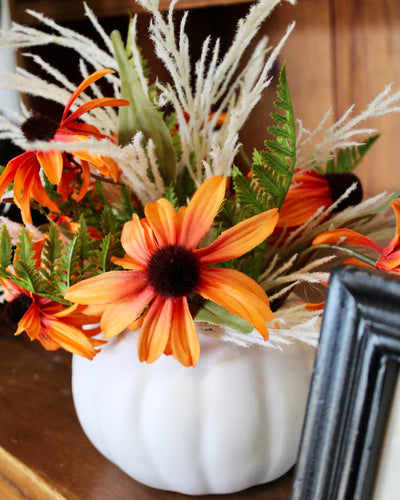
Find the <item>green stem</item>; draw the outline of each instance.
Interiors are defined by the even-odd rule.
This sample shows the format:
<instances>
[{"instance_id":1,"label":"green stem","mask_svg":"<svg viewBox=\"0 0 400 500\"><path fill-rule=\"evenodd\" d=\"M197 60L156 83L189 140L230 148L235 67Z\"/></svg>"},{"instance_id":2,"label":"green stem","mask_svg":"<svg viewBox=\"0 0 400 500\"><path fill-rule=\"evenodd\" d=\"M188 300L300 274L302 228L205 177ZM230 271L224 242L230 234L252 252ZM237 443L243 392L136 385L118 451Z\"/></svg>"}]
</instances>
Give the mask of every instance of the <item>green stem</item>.
<instances>
[{"instance_id":1,"label":"green stem","mask_svg":"<svg viewBox=\"0 0 400 500\"><path fill-rule=\"evenodd\" d=\"M113 185L117 185L125 187L127 187L126 185L118 181L115 181L106 177L104 177L91 173L91 176L95 179L100 181L101 182L108 183Z\"/></svg>"},{"instance_id":2,"label":"green stem","mask_svg":"<svg viewBox=\"0 0 400 500\"><path fill-rule=\"evenodd\" d=\"M243 148L242 146L239 151L239 154L242 159L246 165L251 171L252 166L253 166L252 162L247 154Z\"/></svg>"},{"instance_id":3,"label":"green stem","mask_svg":"<svg viewBox=\"0 0 400 500\"><path fill-rule=\"evenodd\" d=\"M268 242L268 239L262 243L255 249L256 251L254 256L255 262L256 260L255 266L254 266L256 270L254 274L256 274L252 277L257 281L259 276L260 276L262 268L264 261L264 257Z\"/></svg>"},{"instance_id":4,"label":"green stem","mask_svg":"<svg viewBox=\"0 0 400 500\"><path fill-rule=\"evenodd\" d=\"M348 254L349 255L356 258L361 261L373 267L377 264L378 260L369 257L362 254L358 252L338 245L320 244L321 245L316 245L309 248L300 254L300 258L304 259L304 257L314 250L325 248L338 250Z\"/></svg>"}]
</instances>

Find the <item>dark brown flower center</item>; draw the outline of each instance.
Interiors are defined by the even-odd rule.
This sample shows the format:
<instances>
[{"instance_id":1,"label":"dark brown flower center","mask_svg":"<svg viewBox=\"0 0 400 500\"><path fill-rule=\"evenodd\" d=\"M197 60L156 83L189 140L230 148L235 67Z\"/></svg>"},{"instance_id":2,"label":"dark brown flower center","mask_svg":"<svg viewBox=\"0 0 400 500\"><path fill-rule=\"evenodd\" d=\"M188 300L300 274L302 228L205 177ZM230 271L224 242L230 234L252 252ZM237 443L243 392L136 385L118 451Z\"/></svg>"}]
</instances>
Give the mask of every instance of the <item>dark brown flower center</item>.
<instances>
[{"instance_id":1,"label":"dark brown flower center","mask_svg":"<svg viewBox=\"0 0 400 500\"><path fill-rule=\"evenodd\" d=\"M339 212L350 206L356 205L362 201L363 193L361 182L355 174L349 173L333 173L324 175L329 184L333 202L337 201L346 191L352 184L356 183L356 188L343 200L338 205L334 212Z\"/></svg>"},{"instance_id":2,"label":"dark brown flower center","mask_svg":"<svg viewBox=\"0 0 400 500\"><path fill-rule=\"evenodd\" d=\"M167 245L156 251L152 256L147 267L147 279L157 294L167 298L178 298L189 295L195 288L198 284L200 276L200 268L199 263L194 253L190 250L178 245Z\"/></svg>"},{"instance_id":3,"label":"dark brown flower center","mask_svg":"<svg viewBox=\"0 0 400 500\"><path fill-rule=\"evenodd\" d=\"M33 301L31 297L30 297L24 293L21 293L10 302L6 303L5 307L6 317L10 324L17 325L24 315L29 308Z\"/></svg>"},{"instance_id":4,"label":"dark brown flower center","mask_svg":"<svg viewBox=\"0 0 400 500\"><path fill-rule=\"evenodd\" d=\"M33 141L38 140L49 141L53 139L59 125L56 121L49 117L45 115L39 113L35 113L22 124L21 129L25 137L29 141Z\"/></svg>"}]
</instances>

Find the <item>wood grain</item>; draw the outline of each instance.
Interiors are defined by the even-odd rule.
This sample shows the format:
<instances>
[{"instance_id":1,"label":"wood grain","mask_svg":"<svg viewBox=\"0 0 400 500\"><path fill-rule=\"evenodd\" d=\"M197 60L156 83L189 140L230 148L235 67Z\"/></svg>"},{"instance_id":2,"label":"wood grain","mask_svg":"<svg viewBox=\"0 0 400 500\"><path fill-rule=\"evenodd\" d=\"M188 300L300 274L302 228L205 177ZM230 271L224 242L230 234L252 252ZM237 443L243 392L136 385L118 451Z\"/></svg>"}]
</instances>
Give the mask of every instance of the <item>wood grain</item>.
<instances>
[{"instance_id":1,"label":"wood grain","mask_svg":"<svg viewBox=\"0 0 400 500\"><path fill-rule=\"evenodd\" d=\"M292 477L291 472L270 484L256 487L231 495L218 496L194 497L156 490L137 483L97 452L85 436L78 422L74 409L70 386L70 355L62 351L48 352L35 342L31 342L22 337L14 338L6 327L0 310L0 416L0 498L8 500L62 500L125 500L129 498L140 500L160 499L165 500L201 499L256 500L267 498L271 500L286 500L289 496Z\"/></svg>"},{"instance_id":2,"label":"wood grain","mask_svg":"<svg viewBox=\"0 0 400 500\"><path fill-rule=\"evenodd\" d=\"M285 3L275 9L262 28L261 36L269 36L271 46L276 46L285 32L288 25L294 21L296 25L285 45L278 59L278 66L274 80L263 96L241 133L242 142L246 145L246 150L249 155L254 148L263 149L263 142L267 137L266 127L271 124L269 116L276 98L276 87L279 68L286 63L288 81L295 117L300 118L306 128L312 129L319 121L333 103L334 94L332 86L333 78L332 40L330 10L329 0L319 0L317 9L315 0L300 0L295 6Z\"/></svg>"},{"instance_id":3,"label":"wood grain","mask_svg":"<svg viewBox=\"0 0 400 500\"><path fill-rule=\"evenodd\" d=\"M354 2L346 0L332 0L334 7L335 58L336 64L334 88L336 93L336 113L338 118L350 105L355 104L357 113L363 110L368 103L383 90L387 84L394 83L394 89L400 90L400 2L396 0L383 0L372 2L365 0ZM400 141L400 115L393 113L370 121L364 125L375 128L380 132L381 136L357 169L367 195L373 195L385 190L390 191L400 189Z\"/></svg>"},{"instance_id":4,"label":"wood grain","mask_svg":"<svg viewBox=\"0 0 400 500\"><path fill-rule=\"evenodd\" d=\"M9 500L12 498L31 498L37 500L63 500L65 497L59 493L56 488L52 484L51 480L46 480L36 473L30 468L21 462L5 449L0 447L0 490L1 498L5 498Z\"/></svg>"}]
</instances>

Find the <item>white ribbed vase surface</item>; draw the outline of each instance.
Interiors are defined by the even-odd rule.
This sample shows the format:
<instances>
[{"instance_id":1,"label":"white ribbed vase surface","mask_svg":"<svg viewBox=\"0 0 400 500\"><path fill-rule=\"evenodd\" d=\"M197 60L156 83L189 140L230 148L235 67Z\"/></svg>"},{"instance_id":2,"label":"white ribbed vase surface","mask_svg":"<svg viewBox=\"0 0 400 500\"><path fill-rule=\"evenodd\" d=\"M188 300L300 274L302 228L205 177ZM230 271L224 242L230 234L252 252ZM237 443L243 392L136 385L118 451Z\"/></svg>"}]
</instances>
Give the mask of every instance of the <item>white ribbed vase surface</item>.
<instances>
[{"instance_id":1,"label":"white ribbed vase surface","mask_svg":"<svg viewBox=\"0 0 400 500\"><path fill-rule=\"evenodd\" d=\"M135 480L156 488L194 495L229 493L274 480L290 469L296 461L314 359L314 349L298 341L279 350L262 346L240 347L235 344L200 335L201 355L195 368L185 368L172 358L164 356L152 364L139 363L136 348L138 332L126 331L109 342L92 362L74 354L72 369L72 389L76 412L85 433L98 450Z\"/></svg>"}]
</instances>

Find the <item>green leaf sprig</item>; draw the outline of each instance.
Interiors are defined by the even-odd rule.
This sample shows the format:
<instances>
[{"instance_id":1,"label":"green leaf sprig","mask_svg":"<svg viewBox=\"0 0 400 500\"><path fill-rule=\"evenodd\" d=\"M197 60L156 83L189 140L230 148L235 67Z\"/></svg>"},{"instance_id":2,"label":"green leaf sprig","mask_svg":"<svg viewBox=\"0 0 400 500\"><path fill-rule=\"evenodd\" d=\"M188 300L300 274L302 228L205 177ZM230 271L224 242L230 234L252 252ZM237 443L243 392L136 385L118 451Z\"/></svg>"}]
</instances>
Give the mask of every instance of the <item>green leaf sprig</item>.
<instances>
[{"instance_id":1,"label":"green leaf sprig","mask_svg":"<svg viewBox=\"0 0 400 500\"><path fill-rule=\"evenodd\" d=\"M144 91L141 84L135 68L129 59L127 54L119 31L115 30L111 35L115 55L119 68L121 84L121 97L130 101L130 106L119 107L119 140L120 144L124 145L129 143L136 132L141 131L147 139L151 138L155 145L161 175L168 186L175 181L177 169L176 154L172 142L170 132L161 115L154 106L149 97Z\"/></svg>"}]
</instances>

